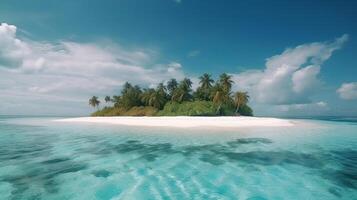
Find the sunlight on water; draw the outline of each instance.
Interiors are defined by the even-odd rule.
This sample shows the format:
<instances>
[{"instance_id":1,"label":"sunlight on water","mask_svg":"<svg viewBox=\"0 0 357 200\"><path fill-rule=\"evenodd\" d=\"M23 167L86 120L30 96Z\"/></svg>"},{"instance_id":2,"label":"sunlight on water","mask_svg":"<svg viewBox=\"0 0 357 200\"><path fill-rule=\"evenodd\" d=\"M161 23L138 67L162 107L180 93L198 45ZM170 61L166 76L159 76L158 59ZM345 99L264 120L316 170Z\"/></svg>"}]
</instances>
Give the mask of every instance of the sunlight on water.
<instances>
[{"instance_id":1,"label":"sunlight on water","mask_svg":"<svg viewBox=\"0 0 357 200\"><path fill-rule=\"evenodd\" d=\"M52 122L50 118L11 118L2 117L0 123L0 199L137 199L248 199L252 200L275 199L357 199L357 123L345 121L341 122L312 120L305 120L315 125L280 128L247 128L238 130L196 129L145 128L80 124L64 124Z\"/></svg>"}]
</instances>

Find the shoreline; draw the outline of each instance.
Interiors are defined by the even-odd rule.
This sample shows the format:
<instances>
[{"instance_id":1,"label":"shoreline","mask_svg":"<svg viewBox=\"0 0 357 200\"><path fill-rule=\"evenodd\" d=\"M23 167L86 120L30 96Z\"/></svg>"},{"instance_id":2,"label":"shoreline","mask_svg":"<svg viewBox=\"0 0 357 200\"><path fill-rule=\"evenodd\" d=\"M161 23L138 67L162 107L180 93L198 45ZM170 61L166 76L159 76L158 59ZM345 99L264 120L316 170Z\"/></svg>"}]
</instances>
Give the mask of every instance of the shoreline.
<instances>
[{"instance_id":1,"label":"shoreline","mask_svg":"<svg viewBox=\"0 0 357 200\"><path fill-rule=\"evenodd\" d=\"M117 125L133 126L156 127L169 127L182 128L205 127L215 127L228 128L251 127L291 127L297 124L292 120L275 118L261 117L228 116L215 117L187 116L168 116L152 117L120 116L115 117L87 117L69 118L53 120L56 122L77 123L95 123Z\"/></svg>"}]
</instances>

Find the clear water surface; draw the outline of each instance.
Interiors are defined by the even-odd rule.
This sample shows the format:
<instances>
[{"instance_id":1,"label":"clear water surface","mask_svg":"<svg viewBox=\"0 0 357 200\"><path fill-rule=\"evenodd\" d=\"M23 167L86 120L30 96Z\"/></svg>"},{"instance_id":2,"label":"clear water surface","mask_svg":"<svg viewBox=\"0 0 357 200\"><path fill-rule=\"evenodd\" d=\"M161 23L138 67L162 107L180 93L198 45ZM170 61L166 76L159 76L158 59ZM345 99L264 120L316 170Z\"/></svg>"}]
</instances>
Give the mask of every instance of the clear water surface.
<instances>
[{"instance_id":1,"label":"clear water surface","mask_svg":"<svg viewBox=\"0 0 357 200\"><path fill-rule=\"evenodd\" d=\"M223 130L216 128L175 129L169 128L147 128L89 124L76 124L53 122L53 118L42 118L10 117L2 116L0 120L0 199L43 199L50 200L81 199L85 200L98 199L245 199L253 200L306 199L319 199L323 200L336 199L357 199L357 120L302 120L300 125L295 127L275 128L251 128Z\"/></svg>"}]
</instances>

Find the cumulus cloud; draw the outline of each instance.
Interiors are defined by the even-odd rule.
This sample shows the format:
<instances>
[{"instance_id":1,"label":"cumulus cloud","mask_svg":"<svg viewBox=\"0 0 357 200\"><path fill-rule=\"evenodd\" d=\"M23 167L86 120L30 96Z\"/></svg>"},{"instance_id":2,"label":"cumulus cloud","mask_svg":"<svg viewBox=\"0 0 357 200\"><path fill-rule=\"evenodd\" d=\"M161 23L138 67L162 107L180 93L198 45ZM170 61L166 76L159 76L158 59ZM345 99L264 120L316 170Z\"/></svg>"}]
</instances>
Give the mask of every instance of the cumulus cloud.
<instances>
[{"instance_id":1,"label":"cumulus cloud","mask_svg":"<svg viewBox=\"0 0 357 200\"><path fill-rule=\"evenodd\" d=\"M46 111L59 114L69 114L88 113L87 101L89 96L96 95L101 97L119 92L122 84L127 81L144 86L154 86L171 78L181 79L185 76L182 65L178 62L172 62L164 63L158 62L159 53L152 50L143 48L129 49L112 42L81 43L66 41L51 42L43 41L36 41L25 38L20 38L16 35L17 27L3 22L0 26L0 98L4 102L0 107L0 113L22 114L26 113L39 114L32 111ZM265 70L250 70L237 74L232 74L237 87L236 89L248 91L254 104L258 109L260 104L264 109L273 107L281 110L298 111L305 112L306 110L327 109L328 105L324 102L312 102L311 98L322 83L318 76L322 65L348 38L346 34L331 42L326 42L306 44L287 49L282 53L267 59ZM356 99L356 83L345 83L337 91L341 98L348 99ZM197 78L190 77L195 88L199 82ZM265 106L269 104L277 106Z\"/></svg>"},{"instance_id":2,"label":"cumulus cloud","mask_svg":"<svg viewBox=\"0 0 357 200\"><path fill-rule=\"evenodd\" d=\"M172 62L168 64L168 71L170 72L174 72L180 70L181 70L182 66L180 63L174 62Z\"/></svg>"},{"instance_id":3,"label":"cumulus cloud","mask_svg":"<svg viewBox=\"0 0 357 200\"><path fill-rule=\"evenodd\" d=\"M0 26L0 98L9 100L11 95L14 101L20 100L21 95L29 99L36 99L42 96L46 96L46 101L57 100L59 96L69 101L76 99L80 99L85 102L90 95L108 95L118 91L123 83L127 81L144 86L151 84L156 84L174 77L180 79L184 77L181 64L176 62L166 64L158 63L156 59L157 53L149 49L126 49L119 45L112 42L100 43L81 43L64 41L54 42L33 41L25 38L23 39L18 38L16 34L17 27L3 23ZM0 112L5 112L4 105ZM17 98L13 98L16 93Z\"/></svg>"},{"instance_id":4,"label":"cumulus cloud","mask_svg":"<svg viewBox=\"0 0 357 200\"><path fill-rule=\"evenodd\" d=\"M337 91L338 95L339 93L340 98L347 100L353 100L357 99L357 82L352 82L350 83L343 83L339 89Z\"/></svg>"},{"instance_id":5,"label":"cumulus cloud","mask_svg":"<svg viewBox=\"0 0 357 200\"><path fill-rule=\"evenodd\" d=\"M23 42L15 37L16 35L16 30L17 30L16 26L5 24L7 23L1 23L0 28L0 67L15 67L21 64L23 57L29 54L29 48L26 43Z\"/></svg>"},{"instance_id":6,"label":"cumulus cloud","mask_svg":"<svg viewBox=\"0 0 357 200\"><path fill-rule=\"evenodd\" d=\"M311 98L315 91L322 84L318 77L321 66L326 60L330 58L333 52L341 47L348 39L348 35L344 35L331 42L314 43L301 45L294 48L288 48L281 54L268 58L266 62L266 68L263 70L252 70L237 74L233 74L233 78L237 84L237 89L249 91L253 100L259 103L279 105L287 105L291 104L300 105L311 103Z\"/></svg>"},{"instance_id":7,"label":"cumulus cloud","mask_svg":"<svg viewBox=\"0 0 357 200\"><path fill-rule=\"evenodd\" d=\"M308 92L306 91L314 89L313 86L318 86L320 82L317 77L320 71L320 66L316 66L312 65L310 66L308 66L297 71L292 75L292 88L294 92L298 94L304 92Z\"/></svg>"}]
</instances>

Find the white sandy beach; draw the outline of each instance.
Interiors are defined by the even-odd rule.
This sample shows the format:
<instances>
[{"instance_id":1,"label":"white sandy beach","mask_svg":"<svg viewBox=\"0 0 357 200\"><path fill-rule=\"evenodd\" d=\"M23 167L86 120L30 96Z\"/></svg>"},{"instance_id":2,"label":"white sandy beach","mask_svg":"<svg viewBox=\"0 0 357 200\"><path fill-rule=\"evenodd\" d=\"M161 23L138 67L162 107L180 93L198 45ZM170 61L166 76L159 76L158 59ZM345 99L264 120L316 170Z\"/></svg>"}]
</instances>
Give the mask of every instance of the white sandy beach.
<instances>
[{"instance_id":1,"label":"white sandy beach","mask_svg":"<svg viewBox=\"0 0 357 200\"><path fill-rule=\"evenodd\" d=\"M165 127L177 127L181 128L198 127L224 127L228 128L241 127L281 127L294 126L294 122L290 120L274 118L256 117L194 117L181 116L177 117L87 117L71 118L55 120L55 121L60 122L83 123L94 123L111 124L133 126Z\"/></svg>"}]
</instances>

